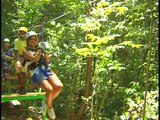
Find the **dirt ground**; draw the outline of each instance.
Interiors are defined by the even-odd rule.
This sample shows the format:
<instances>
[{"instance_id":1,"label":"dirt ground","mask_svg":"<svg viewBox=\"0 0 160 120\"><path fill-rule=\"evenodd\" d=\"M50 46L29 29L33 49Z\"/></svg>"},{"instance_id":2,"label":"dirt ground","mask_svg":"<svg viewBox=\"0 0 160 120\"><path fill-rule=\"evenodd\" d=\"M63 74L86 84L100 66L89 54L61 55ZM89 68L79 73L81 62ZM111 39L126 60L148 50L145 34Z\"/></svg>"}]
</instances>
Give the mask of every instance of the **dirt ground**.
<instances>
[{"instance_id":1,"label":"dirt ground","mask_svg":"<svg viewBox=\"0 0 160 120\"><path fill-rule=\"evenodd\" d=\"M22 105L14 105L8 102L4 102L6 103L1 103L1 120L42 120L42 116L40 108L41 107L29 106L28 109L22 107ZM61 120L63 119L57 118L54 120ZM52 120L48 118L48 117L47 115L47 120Z\"/></svg>"}]
</instances>

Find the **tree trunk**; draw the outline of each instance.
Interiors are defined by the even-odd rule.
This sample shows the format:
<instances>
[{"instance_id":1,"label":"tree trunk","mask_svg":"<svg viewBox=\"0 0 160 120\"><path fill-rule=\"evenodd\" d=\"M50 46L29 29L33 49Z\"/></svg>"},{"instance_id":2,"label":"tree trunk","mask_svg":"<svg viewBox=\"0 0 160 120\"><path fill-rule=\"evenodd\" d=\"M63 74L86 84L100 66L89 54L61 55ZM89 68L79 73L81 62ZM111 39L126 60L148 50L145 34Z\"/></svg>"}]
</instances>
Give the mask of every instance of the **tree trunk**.
<instances>
[{"instance_id":1,"label":"tree trunk","mask_svg":"<svg viewBox=\"0 0 160 120\"><path fill-rule=\"evenodd\" d=\"M92 70L92 59L93 61L92 57L88 57L87 60L87 67L86 72L85 87L85 91L84 96L86 99L89 95L90 91L90 82ZM75 118L77 118L74 120L81 120L83 115L85 111L87 106L84 100L83 102L82 100L81 107Z\"/></svg>"},{"instance_id":2,"label":"tree trunk","mask_svg":"<svg viewBox=\"0 0 160 120\"><path fill-rule=\"evenodd\" d=\"M90 81L92 74L92 65L93 57L91 56L90 55L87 59L87 66L86 71L85 86L85 90L84 97L87 98L89 97L90 89ZM81 120L85 111L87 107L87 106L85 102L86 101L82 101L81 106L79 111L76 115L75 120ZM88 14L90 14L91 8L93 6L94 0L87 0L88 4ZM90 41L87 37L87 41L89 42Z\"/></svg>"}]
</instances>

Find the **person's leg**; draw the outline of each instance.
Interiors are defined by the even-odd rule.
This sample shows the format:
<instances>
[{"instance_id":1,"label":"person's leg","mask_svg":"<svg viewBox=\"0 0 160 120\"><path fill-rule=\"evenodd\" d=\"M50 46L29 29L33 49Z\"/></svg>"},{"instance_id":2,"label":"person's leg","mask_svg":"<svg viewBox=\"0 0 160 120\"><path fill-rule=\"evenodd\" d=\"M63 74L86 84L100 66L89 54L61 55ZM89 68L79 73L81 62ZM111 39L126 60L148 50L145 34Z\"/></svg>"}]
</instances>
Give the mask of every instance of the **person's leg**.
<instances>
[{"instance_id":1,"label":"person's leg","mask_svg":"<svg viewBox=\"0 0 160 120\"><path fill-rule=\"evenodd\" d=\"M63 88L63 84L61 82L55 74L52 75L51 74L48 78L48 82L47 80L43 80L40 84L41 87L45 89L46 93L46 97L47 109L48 114L51 119L55 119L56 117L54 110L52 106L52 102L59 94Z\"/></svg>"},{"instance_id":2,"label":"person's leg","mask_svg":"<svg viewBox=\"0 0 160 120\"><path fill-rule=\"evenodd\" d=\"M52 106L52 98L53 88L48 81L49 80L43 80L40 84L40 85L46 92L46 100L47 108L51 108Z\"/></svg>"},{"instance_id":3,"label":"person's leg","mask_svg":"<svg viewBox=\"0 0 160 120\"><path fill-rule=\"evenodd\" d=\"M22 72L18 72L20 73L17 73L17 75L20 87L21 89L23 87L23 83L22 78L23 80L22 76Z\"/></svg>"},{"instance_id":4,"label":"person's leg","mask_svg":"<svg viewBox=\"0 0 160 120\"><path fill-rule=\"evenodd\" d=\"M59 95L63 88L63 84L62 83L56 75L57 74L52 74L54 75L51 75L48 77L48 81L53 88L54 89L52 93L51 94L51 100L52 98L51 104L53 100ZM50 118L55 119L56 117L54 110L54 109L51 105L47 111Z\"/></svg>"},{"instance_id":5,"label":"person's leg","mask_svg":"<svg viewBox=\"0 0 160 120\"><path fill-rule=\"evenodd\" d=\"M63 84L62 83L59 79L55 73L54 75L52 75L48 77L48 81L53 88L54 90L52 93L52 101L59 95L63 88Z\"/></svg>"},{"instance_id":6,"label":"person's leg","mask_svg":"<svg viewBox=\"0 0 160 120\"><path fill-rule=\"evenodd\" d=\"M6 84L8 80L9 75L8 77L8 72L6 68L4 66L3 73L3 79ZM8 85L7 87L7 83L4 88L4 91L7 91Z\"/></svg>"},{"instance_id":7,"label":"person's leg","mask_svg":"<svg viewBox=\"0 0 160 120\"><path fill-rule=\"evenodd\" d=\"M22 82L21 86L22 84L22 88L25 88L26 82L27 77L26 79L26 73L24 72L20 73L22 74L21 84Z\"/></svg>"},{"instance_id":8,"label":"person's leg","mask_svg":"<svg viewBox=\"0 0 160 120\"><path fill-rule=\"evenodd\" d=\"M21 66L19 66L15 65L17 77L18 77L18 81L20 86L18 92L19 93L23 93L21 94L26 93L25 88L24 90L25 85L25 81L24 81L26 77L26 75L23 71L22 73Z\"/></svg>"},{"instance_id":9,"label":"person's leg","mask_svg":"<svg viewBox=\"0 0 160 120\"><path fill-rule=\"evenodd\" d=\"M16 63L15 66L16 73L20 87L21 89L22 85L21 81L22 77L21 72L21 68L19 66L18 67Z\"/></svg>"}]
</instances>

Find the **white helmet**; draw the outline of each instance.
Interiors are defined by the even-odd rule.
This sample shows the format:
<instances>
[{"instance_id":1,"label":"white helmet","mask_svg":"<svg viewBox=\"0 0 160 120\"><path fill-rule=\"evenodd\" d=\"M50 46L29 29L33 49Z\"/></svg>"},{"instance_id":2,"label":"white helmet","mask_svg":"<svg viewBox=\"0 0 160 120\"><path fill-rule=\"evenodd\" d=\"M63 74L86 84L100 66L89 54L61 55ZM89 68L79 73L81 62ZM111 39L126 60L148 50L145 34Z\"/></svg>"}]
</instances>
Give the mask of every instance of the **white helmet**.
<instances>
[{"instance_id":1,"label":"white helmet","mask_svg":"<svg viewBox=\"0 0 160 120\"><path fill-rule=\"evenodd\" d=\"M5 42L9 42L11 41L7 38L6 38L2 41Z\"/></svg>"},{"instance_id":2,"label":"white helmet","mask_svg":"<svg viewBox=\"0 0 160 120\"><path fill-rule=\"evenodd\" d=\"M37 35L37 33L33 31L29 31L28 33L27 31L26 38L27 39L30 37L35 35L36 37Z\"/></svg>"}]
</instances>

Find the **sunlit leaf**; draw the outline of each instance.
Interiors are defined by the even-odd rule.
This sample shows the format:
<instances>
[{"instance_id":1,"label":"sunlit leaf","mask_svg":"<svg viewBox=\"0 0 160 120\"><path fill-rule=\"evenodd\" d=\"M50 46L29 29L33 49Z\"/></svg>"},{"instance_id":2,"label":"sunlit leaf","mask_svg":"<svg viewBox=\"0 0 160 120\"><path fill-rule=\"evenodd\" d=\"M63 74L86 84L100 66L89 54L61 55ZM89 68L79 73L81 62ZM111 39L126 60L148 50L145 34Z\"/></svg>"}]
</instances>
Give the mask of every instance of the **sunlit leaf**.
<instances>
[{"instance_id":1,"label":"sunlit leaf","mask_svg":"<svg viewBox=\"0 0 160 120\"><path fill-rule=\"evenodd\" d=\"M95 36L92 34L87 34L88 39L93 42L95 40Z\"/></svg>"}]
</instances>

